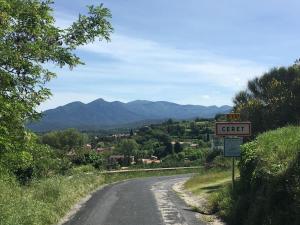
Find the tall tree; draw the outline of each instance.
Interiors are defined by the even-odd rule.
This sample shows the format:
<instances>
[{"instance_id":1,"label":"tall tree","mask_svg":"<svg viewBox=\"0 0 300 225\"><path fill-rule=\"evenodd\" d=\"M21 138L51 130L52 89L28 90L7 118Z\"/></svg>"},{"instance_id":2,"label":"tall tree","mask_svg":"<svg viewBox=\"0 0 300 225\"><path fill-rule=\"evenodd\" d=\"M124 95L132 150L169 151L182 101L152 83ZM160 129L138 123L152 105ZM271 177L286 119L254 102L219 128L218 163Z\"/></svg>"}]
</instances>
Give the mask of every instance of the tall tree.
<instances>
[{"instance_id":1,"label":"tall tree","mask_svg":"<svg viewBox=\"0 0 300 225\"><path fill-rule=\"evenodd\" d=\"M72 68L79 64L83 64L74 52L77 47L94 41L97 39L110 41L110 34L113 30L109 20L111 16L109 9L105 8L102 4L98 6L88 6L89 11L87 15L79 15L79 18L69 27L63 30L55 25L55 20L53 16L53 1L49 0L0 0L0 107L0 150L5 150L22 148L24 140L26 140L26 134L24 126L25 122L31 120L38 118L39 114L36 110L37 106L50 96L50 90L44 86L51 78L55 77L55 73L48 70L46 65L53 64L61 67L68 66Z\"/></svg>"},{"instance_id":2,"label":"tall tree","mask_svg":"<svg viewBox=\"0 0 300 225\"><path fill-rule=\"evenodd\" d=\"M240 92L234 97L234 111L241 113L241 119L252 121L254 133L257 133L283 126L289 124L299 124L300 120L300 70L299 66L295 65L287 68L283 67L279 68L275 68L262 76L254 79L248 82L247 89Z\"/></svg>"}]
</instances>

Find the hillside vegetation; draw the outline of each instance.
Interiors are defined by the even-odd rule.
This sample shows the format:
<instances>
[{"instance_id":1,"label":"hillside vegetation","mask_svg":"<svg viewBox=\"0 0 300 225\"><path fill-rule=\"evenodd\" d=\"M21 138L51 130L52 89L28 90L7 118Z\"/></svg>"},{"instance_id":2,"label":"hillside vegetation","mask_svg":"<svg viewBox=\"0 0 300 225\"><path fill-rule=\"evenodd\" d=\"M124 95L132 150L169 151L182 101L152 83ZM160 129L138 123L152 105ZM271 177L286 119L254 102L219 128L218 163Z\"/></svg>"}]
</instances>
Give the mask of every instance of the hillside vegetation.
<instances>
[{"instance_id":1,"label":"hillside vegetation","mask_svg":"<svg viewBox=\"0 0 300 225\"><path fill-rule=\"evenodd\" d=\"M282 224L296 225L300 224L300 142L300 127L290 126L261 134L253 141L243 145L240 166L240 179L237 183L234 191L229 186L211 197L212 206L213 210L219 211L219 213L230 225L284 225Z\"/></svg>"}]
</instances>

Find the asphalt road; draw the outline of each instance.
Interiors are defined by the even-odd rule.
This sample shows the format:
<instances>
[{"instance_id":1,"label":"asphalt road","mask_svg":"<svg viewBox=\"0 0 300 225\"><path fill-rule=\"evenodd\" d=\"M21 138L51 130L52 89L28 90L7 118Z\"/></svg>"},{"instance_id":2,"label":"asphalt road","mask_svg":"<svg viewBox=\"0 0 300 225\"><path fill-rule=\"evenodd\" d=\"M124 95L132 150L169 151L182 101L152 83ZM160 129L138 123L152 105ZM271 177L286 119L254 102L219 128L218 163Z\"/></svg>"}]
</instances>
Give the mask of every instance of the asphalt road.
<instances>
[{"instance_id":1,"label":"asphalt road","mask_svg":"<svg viewBox=\"0 0 300 225\"><path fill-rule=\"evenodd\" d=\"M195 217L195 213L191 211L189 207L180 199L172 189L172 186L176 183L188 178L188 175L179 175L177 176L173 176L135 179L121 182L107 186L95 193L77 213L66 223L63 225L200 225L204 225Z\"/></svg>"}]
</instances>

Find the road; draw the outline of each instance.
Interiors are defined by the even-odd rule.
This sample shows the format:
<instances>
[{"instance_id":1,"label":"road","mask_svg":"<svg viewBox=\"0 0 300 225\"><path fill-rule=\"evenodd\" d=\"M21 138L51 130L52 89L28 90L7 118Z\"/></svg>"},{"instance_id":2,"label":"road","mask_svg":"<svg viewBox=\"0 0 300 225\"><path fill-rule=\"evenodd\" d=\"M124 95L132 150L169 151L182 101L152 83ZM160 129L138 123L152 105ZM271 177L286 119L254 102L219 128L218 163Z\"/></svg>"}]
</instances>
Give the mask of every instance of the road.
<instances>
[{"instance_id":1,"label":"road","mask_svg":"<svg viewBox=\"0 0 300 225\"><path fill-rule=\"evenodd\" d=\"M176 183L188 179L189 175L178 175L176 176L156 177L135 179L121 182L107 186L95 193L77 213L67 222L63 225L200 225L205 225L196 218L195 214L177 195L172 189L172 186Z\"/></svg>"}]
</instances>

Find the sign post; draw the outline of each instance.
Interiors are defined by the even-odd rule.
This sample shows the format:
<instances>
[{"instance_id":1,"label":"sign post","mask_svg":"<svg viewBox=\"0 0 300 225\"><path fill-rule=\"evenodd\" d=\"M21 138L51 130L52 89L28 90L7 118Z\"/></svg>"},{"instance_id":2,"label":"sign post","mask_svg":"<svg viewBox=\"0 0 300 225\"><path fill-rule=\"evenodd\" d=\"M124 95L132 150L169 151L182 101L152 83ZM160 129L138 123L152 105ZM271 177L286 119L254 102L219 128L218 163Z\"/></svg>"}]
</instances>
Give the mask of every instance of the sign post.
<instances>
[{"instance_id":1,"label":"sign post","mask_svg":"<svg viewBox=\"0 0 300 225\"><path fill-rule=\"evenodd\" d=\"M235 175L235 157L240 157L241 152L240 147L242 145L243 141L243 137L251 136L251 122L240 122L234 121L236 122L216 122L215 131L215 135L224 138L224 157L232 157L232 185L234 189ZM231 114L227 114L226 116L227 120L239 120L240 118L240 114L233 113Z\"/></svg>"},{"instance_id":2,"label":"sign post","mask_svg":"<svg viewBox=\"0 0 300 225\"><path fill-rule=\"evenodd\" d=\"M241 146L243 142L243 138L239 137L225 137L224 140L224 157L232 157L232 185L234 188L235 178L235 157L240 157L241 151L240 146Z\"/></svg>"},{"instance_id":3,"label":"sign post","mask_svg":"<svg viewBox=\"0 0 300 225\"><path fill-rule=\"evenodd\" d=\"M232 157L232 186L234 190L235 182L235 157Z\"/></svg>"}]
</instances>

